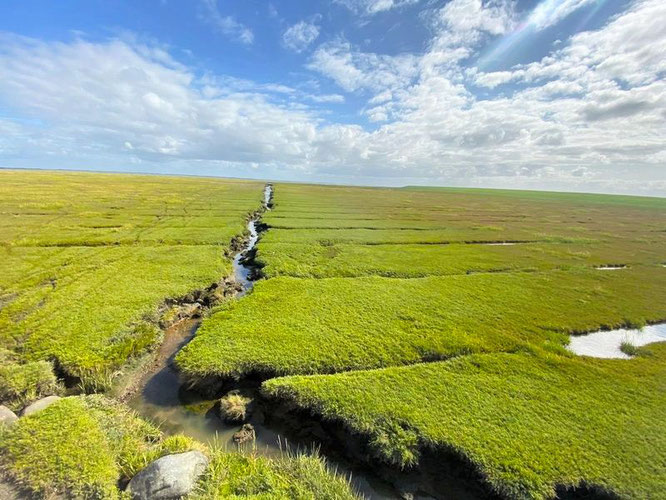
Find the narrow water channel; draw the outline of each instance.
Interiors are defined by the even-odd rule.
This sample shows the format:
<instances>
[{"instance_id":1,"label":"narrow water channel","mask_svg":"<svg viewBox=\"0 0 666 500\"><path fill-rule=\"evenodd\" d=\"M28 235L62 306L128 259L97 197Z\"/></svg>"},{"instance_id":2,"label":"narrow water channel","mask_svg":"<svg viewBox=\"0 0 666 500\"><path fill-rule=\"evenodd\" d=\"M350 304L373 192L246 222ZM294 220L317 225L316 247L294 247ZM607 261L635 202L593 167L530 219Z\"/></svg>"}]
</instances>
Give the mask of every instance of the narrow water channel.
<instances>
[{"instance_id":1,"label":"narrow water channel","mask_svg":"<svg viewBox=\"0 0 666 500\"><path fill-rule=\"evenodd\" d=\"M157 361L151 370L144 374L138 385L138 389L127 403L138 413L157 424L167 434L181 433L208 444L214 443L232 451L238 449L268 457L281 457L286 449L312 450L313 442L297 442L285 440L281 435L284 430L273 428L260 409L254 412L249 421L255 428L256 442L240 447L233 441L233 436L241 426L226 424L217 414L215 407L217 400L208 400L198 393L182 386L173 361L176 355L194 336L201 323L201 319L186 319L165 330L165 339L157 355ZM372 474L349 467L345 464L327 458L328 462L342 473L350 475L354 488L370 500L386 500L399 498L391 486ZM259 215L248 222L249 238L241 251L236 254L233 260L233 273L236 282L241 288L233 300L238 300L249 292L254 284L252 267L246 260L248 253L254 249L259 238L257 227ZM272 188L270 184L265 187L263 209L271 210ZM257 389L249 386L248 391Z\"/></svg>"},{"instance_id":2,"label":"narrow water channel","mask_svg":"<svg viewBox=\"0 0 666 500\"><path fill-rule=\"evenodd\" d=\"M239 426L226 424L216 415L214 407L217 400L206 400L196 392L188 390L180 383L179 375L173 362L176 355L194 336L201 323L201 318L183 320L167 329L165 333L165 339L157 355L158 363L144 375L139 383L139 389L128 402L130 407L157 424L168 434L182 433L203 442L208 443L215 441L231 450L236 448L232 435L239 430ZM252 270L245 261L248 252L254 249L259 237L256 226L258 216L249 221L247 227L250 234L243 248L233 258L233 275L240 289L236 296L236 300L249 292L253 285ZM250 421L255 427L256 439L254 445L259 453L269 456L277 456L281 453L278 435L262 425L260 414ZM267 185L264 191L263 209L269 210L272 193L272 185Z\"/></svg>"}]
</instances>

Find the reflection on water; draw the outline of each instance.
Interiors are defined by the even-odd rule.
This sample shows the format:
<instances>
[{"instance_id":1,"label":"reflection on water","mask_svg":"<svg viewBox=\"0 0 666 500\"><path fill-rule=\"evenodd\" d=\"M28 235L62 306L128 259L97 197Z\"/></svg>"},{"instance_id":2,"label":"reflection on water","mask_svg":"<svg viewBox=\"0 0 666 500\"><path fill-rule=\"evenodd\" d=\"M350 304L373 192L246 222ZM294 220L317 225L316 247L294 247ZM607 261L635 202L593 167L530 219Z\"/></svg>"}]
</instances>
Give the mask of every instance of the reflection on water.
<instances>
[{"instance_id":1,"label":"reflection on water","mask_svg":"<svg viewBox=\"0 0 666 500\"><path fill-rule=\"evenodd\" d=\"M141 383L142 389L136 396L129 401L129 405L146 417L159 424L162 429L168 433L182 433L206 443L216 441L232 450L236 447L232 439L233 434L240 429L240 425L227 425L216 415L215 401L205 401L200 395L181 386L178 373L173 365L173 361L178 351L192 339L201 321L192 319L183 321L169 328L165 334L165 339L157 358L162 361L155 371L146 374ZM245 259L247 255L255 246L258 240L258 234L255 218L248 222L249 237L244 247L233 259L233 274L237 283L241 285L242 290L236 295L239 299L252 288L251 268L246 265ZM279 455L280 451L277 434L262 426L263 417L259 414L249 421L255 426L257 451L267 455ZM272 187L267 185L264 192L264 205L267 210L272 193Z\"/></svg>"},{"instance_id":2,"label":"reflection on water","mask_svg":"<svg viewBox=\"0 0 666 500\"><path fill-rule=\"evenodd\" d=\"M267 457L281 457L285 448L305 450L312 449L313 442L288 443L278 435L285 429L265 425L265 417L260 407L254 411L248 421L254 426L256 441L239 447L233 440L233 435L241 429L241 424L231 425L225 423L217 414L216 400L205 400L201 395L182 386L173 362L176 355L194 336L201 322L199 319L188 319L170 327L165 333L165 339L159 351L154 369L145 374L139 384L141 390L127 403L140 414L158 425L167 434L181 433L208 444L217 444L229 450L252 451ZM372 500L397 499L398 497L390 486L372 474L365 474L329 460L332 466L345 475L351 475L353 487L367 498ZM258 234L255 218L248 223L249 237L246 245L233 259L233 275L242 289L235 297L240 298L253 287L251 268L245 262L248 252L253 250L258 240ZM264 208L268 211L272 195L272 186L267 184L264 194Z\"/></svg>"},{"instance_id":3,"label":"reflection on water","mask_svg":"<svg viewBox=\"0 0 666 500\"><path fill-rule=\"evenodd\" d=\"M623 342L628 342L637 347L653 343L666 341L666 323L647 326L640 330L630 329L620 329L609 331L601 331L579 336L571 336L569 345L566 347L575 354L601 358L613 358L628 359L631 357L621 351L620 347Z\"/></svg>"}]
</instances>

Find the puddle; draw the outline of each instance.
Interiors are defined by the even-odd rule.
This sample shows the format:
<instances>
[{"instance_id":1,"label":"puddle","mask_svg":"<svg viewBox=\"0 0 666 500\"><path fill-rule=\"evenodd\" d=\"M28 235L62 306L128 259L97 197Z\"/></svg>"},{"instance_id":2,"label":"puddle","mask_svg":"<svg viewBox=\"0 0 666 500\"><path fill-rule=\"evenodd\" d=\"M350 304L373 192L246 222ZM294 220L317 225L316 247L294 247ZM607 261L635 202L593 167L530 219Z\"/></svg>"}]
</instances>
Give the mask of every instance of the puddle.
<instances>
[{"instance_id":1,"label":"puddle","mask_svg":"<svg viewBox=\"0 0 666 500\"><path fill-rule=\"evenodd\" d=\"M640 330L632 329L620 329L609 331L599 331L584 335L570 337L570 342L567 348L571 351L578 355L602 358L611 358L628 359L632 358L620 350L620 345L624 342L628 342L637 347L653 343L666 341L666 323L647 326Z\"/></svg>"},{"instance_id":2,"label":"puddle","mask_svg":"<svg viewBox=\"0 0 666 500\"><path fill-rule=\"evenodd\" d=\"M628 267L625 265L606 265L604 266L600 266L594 268L597 270L616 270L625 269Z\"/></svg>"},{"instance_id":3,"label":"puddle","mask_svg":"<svg viewBox=\"0 0 666 500\"><path fill-rule=\"evenodd\" d=\"M485 243L485 245L490 246L512 246L518 244L514 242L493 242L491 243Z\"/></svg>"},{"instance_id":4,"label":"puddle","mask_svg":"<svg viewBox=\"0 0 666 500\"><path fill-rule=\"evenodd\" d=\"M182 433L205 443L211 444L215 441L231 450L237 449L232 435L240 429L240 425L227 425L217 415L214 407L215 401L204 400L199 394L188 390L181 386L178 373L172 365L176 353L191 340L200 324L200 320L186 320L168 329L166 334L168 349L173 350L165 366L155 373L147 375L142 390L128 402L129 406L136 410L142 415L159 425L162 430L168 434ZM263 427L258 418L253 421L257 437L255 445L259 454L278 457L281 453L277 434Z\"/></svg>"}]
</instances>

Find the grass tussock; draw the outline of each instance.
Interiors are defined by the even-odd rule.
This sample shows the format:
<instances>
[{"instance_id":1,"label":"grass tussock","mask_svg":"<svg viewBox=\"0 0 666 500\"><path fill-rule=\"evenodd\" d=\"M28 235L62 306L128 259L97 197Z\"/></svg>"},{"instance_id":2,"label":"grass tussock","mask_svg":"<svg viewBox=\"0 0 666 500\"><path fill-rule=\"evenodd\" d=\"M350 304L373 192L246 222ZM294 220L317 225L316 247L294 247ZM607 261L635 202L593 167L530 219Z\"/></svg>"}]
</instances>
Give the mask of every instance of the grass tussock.
<instances>
[{"instance_id":1,"label":"grass tussock","mask_svg":"<svg viewBox=\"0 0 666 500\"><path fill-rule=\"evenodd\" d=\"M24 363L17 363L14 356L8 351L0 350L0 403L15 411L19 410L34 400L50 395L59 394L62 389L55 376L52 364L47 361L39 361Z\"/></svg>"},{"instance_id":2,"label":"grass tussock","mask_svg":"<svg viewBox=\"0 0 666 500\"><path fill-rule=\"evenodd\" d=\"M316 455L285 453L281 458L271 459L249 454L231 453L218 450L213 453L210 466L196 493L191 496L192 500L217 500L233 498L269 498L313 500L325 499L336 500L360 500L361 497L351 490L347 479L330 470L324 460Z\"/></svg>"},{"instance_id":3,"label":"grass tussock","mask_svg":"<svg viewBox=\"0 0 666 500\"><path fill-rule=\"evenodd\" d=\"M623 341L620 345L620 351L629 356L636 356L639 352L639 348L632 343L628 341Z\"/></svg>"},{"instance_id":4,"label":"grass tussock","mask_svg":"<svg viewBox=\"0 0 666 500\"><path fill-rule=\"evenodd\" d=\"M248 415L248 408L253 402L252 398L247 397L235 391L234 391L222 397L219 401L219 414L222 419L229 422L244 422Z\"/></svg>"}]
</instances>

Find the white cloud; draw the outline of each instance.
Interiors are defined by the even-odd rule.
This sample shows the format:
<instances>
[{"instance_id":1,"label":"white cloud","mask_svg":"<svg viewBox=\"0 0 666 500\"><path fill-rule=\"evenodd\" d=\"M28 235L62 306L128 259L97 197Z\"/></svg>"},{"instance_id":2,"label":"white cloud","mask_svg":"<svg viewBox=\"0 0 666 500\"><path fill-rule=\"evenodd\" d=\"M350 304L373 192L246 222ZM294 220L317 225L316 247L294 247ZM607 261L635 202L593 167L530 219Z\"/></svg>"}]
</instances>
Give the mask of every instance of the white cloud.
<instances>
[{"instance_id":1,"label":"white cloud","mask_svg":"<svg viewBox=\"0 0 666 500\"><path fill-rule=\"evenodd\" d=\"M145 159L182 159L272 162L301 162L315 132L317 119L312 113L296 107L272 104L268 94L253 89L249 92L233 87L217 87L214 78L199 79L191 72L177 65L150 57L146 47L135 47L119 40L101 44L78 41L69 44L40 42L6 36L0 44L0 64L3 68L3 78L0 82L0 95L29 114L38 116L49 123L48 138L73 148L98 148L108 154L117 155L129 143L134 154ZM47 152L56 152L61 148L52 147Z\"/></svg>"},{"instance_id":2,"label":"white cloud","mask_svg":"<svg viewBox=\"0 0 666 500\"><path fill-rule=\"evenodd\" d=\"M557 24L563 19L575 11L585 6L599 1L597 0L545 0L538 4L528 17L526 23L533 28L537 30L541 30Z\"/></svg>"},{"instance_id":3,"label":"white cloud","mask_svg":"<svg viewBox=\"0 0 666 500\"><path fill-rule=\"evenodd\" d=\"M510 29L514 22L515 12L515 3L509 0L492 0L483 2L479 0L452 0L440 9L434 21L440 23L450 31L464 37L475 37L478 32L484 32L494 35L503 34ZM471 42L475 40L468 39L462 41Z\"/></svg>"},{"instance_id":4,"label":"white cloud","mask_svg":"<svg viewBox=\"0 0 666 500\"><path fill-rule=\"evenodd\" d=\"M337 94L326 94L322 95L308 95L307 97L311 100L315 102L322 103L342 103L346 101L343 95Z\"/></svg>"},{"instance_id":5,"label":"white cloud","mask_svg":"<svg viewBox=\"0 0 666 500\"><path fill-rule=\"evenodd\" d=\"M304 21L301 21L289 27L283 34L282 38L284 46L296 52L301 52L307 48L319 35L320 30L318 26L313 23L309 23Z\"/></svg>"},{"instance_id":6,"label":"white cloud","mask_svg":"<svg viewBox=\"0 0 666 500\"><path fill-rule=\"evenodd\" d=\"M244 44L252 44L254 40L254 34L250 29L237 21L231 16L223 16L218 9L217 0L200 0L202 9L200 14L200 18L213 26L223 34L236 40Z\"/></svg>"},{"instance_id":7,"label":"white cloud","mask_svg":"<svg viewBox=\"0 0 666 500\"><path fill-rule=\"evenodd\" d=\"M351 44L340 41L325 44L319 47L313 55L308 67L332 79L340 86L347 91L365 90L377 90L388 88L402 87L409 84L417 74L418 57L412 55L396 56L387 56L370 53L364 53L353 50Z\"/></svg>"},{"instance_id":8,"label":"white cloud","mask_svg":"<svg viewBox=\"0 0 666 500\"><path fill-rule=\"evenodd\" d=\"M509 82L515 78L513 71L496 71L498 72L484 73L479 73L475 74L474 79L474 83L478 86L485 87L493 89L499 85Z\"/></svg>"},{"instance_id":9,"label":"white cloud","mask_svg":"<svg viewBox=\"0 0 666 500\"><path fill-rule=\"evenodd\" d=\"M371 15L397 8L418 3L420 0L334 0L334 2L346 7L357 14L364 15Z\"/></svg>"},{"instance_id":10,"label":"white cloud","mask_svg":"<svg viewBox=\"0 0 666 500\"><path fill-rule=\"evenodd\" d=\"M384 182L424 182L461 185L637 192L666 194L666 81L666 30L660 20L666 18L666 4L658 0L641 0L600 29L575 35L539 62L489 74L465 68L461 61L476 49L480 37L509 28L513 18L509 9L500 24L480 19L464 20L448 11L425 54L386 55L362 52L343 40L318 47L308 66L329 77L344 90L367 96L366 116L379 124L370 131L356 125L329 122L331 115L318 114L305 103L342 102L339 94L310 95L297 88L276 84L263 84L214 75L201 76L174 60L166 50L127 41L55 43L15 37L0 38L0 97L22 113L24 121L0 119L0 157L4 163L38 155L46 163L74 158L149 165L167 161L189 169L218 164L226 173L255 171L303 180L323 177L343 180L378 177ZM469 89L477 85L492 87L509 82L503 93L480 99Z\"/></svg>"}]
</instances>

